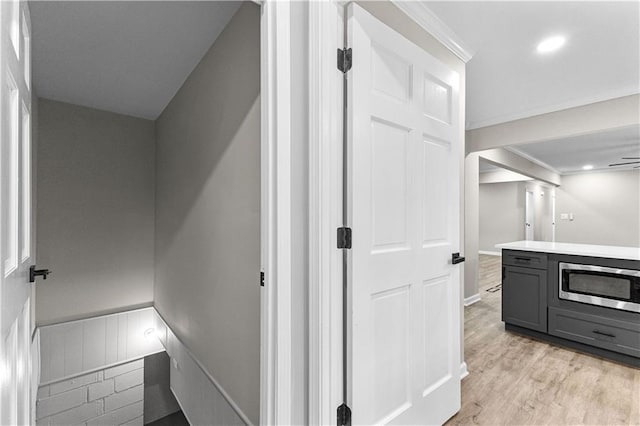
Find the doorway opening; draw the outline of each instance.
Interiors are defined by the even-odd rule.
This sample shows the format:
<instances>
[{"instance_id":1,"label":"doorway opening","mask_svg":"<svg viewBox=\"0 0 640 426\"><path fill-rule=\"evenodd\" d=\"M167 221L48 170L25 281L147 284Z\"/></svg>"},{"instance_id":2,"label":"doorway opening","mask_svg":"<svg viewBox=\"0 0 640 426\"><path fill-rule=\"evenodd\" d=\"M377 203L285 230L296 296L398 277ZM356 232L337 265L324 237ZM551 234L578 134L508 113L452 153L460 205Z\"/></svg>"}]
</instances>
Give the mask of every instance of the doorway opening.
<instances>
[{"instance_id":1,"label":"doorway opening","mask_svg":"<svg viewBox=\"0 0 640 426\"><path fill-rule=\"evenodd\" d=\"M170 353L171 388L193 423L259 423L260 411L261 183L261 7L252 2L147 3L143 2L14 2L2 2L3 11L19 4L25 18L14 27L26 32L33 48L19 50L20 61L32 57L33 84L15 85L15 91L33 103L28 115L33 127L17 124L33 133L33 183L34 250L39 266L52 270L46 281L39 278L34 290L32 323L41 329L64 330L63 334L44 333L39 355L38 334L15 355L24 358L34 351L34 389L27 379L18 384L28 397L15 402L2 384L2 417L8 423L38 422L69 423L91 421L121 424L129 421L144 422L143 405L126 381L139 378L142 367L120 372L119 367L140 361L150 340ZM158 334L157 312L171 331L171 340ZM10 406L35 409L18 422ZM216 408L194 404L202 395L217 403ZM180 379L204 385L179 387L174 384ZM3 63L8 46L2 45Z\"/></svg>"}]
</instances>

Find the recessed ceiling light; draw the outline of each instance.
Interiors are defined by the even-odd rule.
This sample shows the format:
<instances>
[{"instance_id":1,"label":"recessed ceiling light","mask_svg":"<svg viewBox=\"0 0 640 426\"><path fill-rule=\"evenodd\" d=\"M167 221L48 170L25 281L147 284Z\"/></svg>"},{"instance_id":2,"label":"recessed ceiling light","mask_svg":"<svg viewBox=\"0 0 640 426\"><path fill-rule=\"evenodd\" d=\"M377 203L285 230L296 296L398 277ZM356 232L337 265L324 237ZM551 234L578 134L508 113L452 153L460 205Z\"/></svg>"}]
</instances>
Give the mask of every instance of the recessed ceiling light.
<instances>
[{"instance_id":1,"label":"recessed ceiling light","mask_svg":"<svg viewBox=\"0 0 640 426\"><path fill-rule=\"evenodd\" d=\"M538 44L537 49L538 53L548 53L556 50L563 46L566 42L566 38L562 36L554 36L546 39L542 41Z\"/></svg>"},{"instance_id":2,"label":"recessed ceiling light","mask_svg":"<svg viewBox=\"0 0 640 426\"><path fill-rule=\"evenodd\" d=\"M581 168L584 170L591 170L595 167L592 165L585 165Z\"/></svg>"}]
</instances>

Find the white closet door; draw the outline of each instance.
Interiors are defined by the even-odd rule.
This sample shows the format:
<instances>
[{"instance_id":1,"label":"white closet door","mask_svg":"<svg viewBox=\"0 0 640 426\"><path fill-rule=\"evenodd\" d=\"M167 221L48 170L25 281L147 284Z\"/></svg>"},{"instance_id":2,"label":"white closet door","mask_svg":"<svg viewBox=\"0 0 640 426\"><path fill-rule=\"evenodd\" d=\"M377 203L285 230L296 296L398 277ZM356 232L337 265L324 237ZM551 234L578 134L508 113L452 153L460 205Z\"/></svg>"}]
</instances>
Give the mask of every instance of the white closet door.
<instances>
[{"instance_id":1,"label":"white closet door","mask_svg":"<svg viewBox=\"0 0 640 426\"><path fill-rule=\"evenodd\" d=\"M460 308L461 266L451 264L452 252L459 252L460 162L459 75L353 3L348 8L348 47L353 48L353 65L348 74L349 178L350 223L353 234L350 268L351 316L350 399L354 424L441 424L458 411L460 406Z\"/></svg>"},{"instance_id":2,"label":"white closet door","mask_svg":"<svg viewBox=\"0 0 640 426\"><path fill-rule=\"evenodd\" d=\"M0 425L15 425L32 424L31 383L32 366L31 361L31 336L33 329L31 318L31 297L32 286L29 282L29 268L32 262L33 244L31 197L31 138L30 21L27 3L14 0L0 1L0 135L2 140L0 158L0 290Z\"/></svg>"}]
</instances>

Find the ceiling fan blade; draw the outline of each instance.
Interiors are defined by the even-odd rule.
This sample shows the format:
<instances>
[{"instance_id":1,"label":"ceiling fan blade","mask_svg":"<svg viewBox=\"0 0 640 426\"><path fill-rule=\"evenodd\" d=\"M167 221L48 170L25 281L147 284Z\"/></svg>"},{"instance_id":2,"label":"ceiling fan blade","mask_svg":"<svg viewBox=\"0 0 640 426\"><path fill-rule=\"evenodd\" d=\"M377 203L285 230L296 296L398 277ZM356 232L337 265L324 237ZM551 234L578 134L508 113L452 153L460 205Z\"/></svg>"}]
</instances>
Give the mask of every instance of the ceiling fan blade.
<instances>
[{"instance_id":1,"label":"ceiling fan blade","mask_svg":"<svg viewBox=\"0 0 640 426\"><path fill-rule=\"evenodd\" d=\"M632 159L640 160L640 157L623 157L620 159L626 160L630 159L634 160Z\"/></svg>"},{"instance_id":2,"label":"ceiling fan blade","mask_svg":"<svg viewBox=\"0 0 640 426\"><path fill-rule=\"evenodd\" d=\"M634 161L632 162L627 162L619 163L609 164L609 167L616 166L626 165L633 164L639 164L640 162L640 161Z\"/></svg>"}]
</instances>

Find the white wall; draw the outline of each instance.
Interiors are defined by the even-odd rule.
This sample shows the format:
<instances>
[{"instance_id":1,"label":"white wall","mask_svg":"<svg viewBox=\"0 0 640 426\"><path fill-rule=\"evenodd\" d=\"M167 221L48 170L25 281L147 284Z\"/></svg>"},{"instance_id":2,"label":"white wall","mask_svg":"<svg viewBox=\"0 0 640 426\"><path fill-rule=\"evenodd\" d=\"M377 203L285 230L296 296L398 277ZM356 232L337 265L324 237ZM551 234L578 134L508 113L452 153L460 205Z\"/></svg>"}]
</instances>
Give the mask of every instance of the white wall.
<instances>
[{"instance_id":1,"label":"white wall","mask_svg":"<svg viewBox=\"0 0 640 426\"><path fill-rule=\"evenodd\" d=\"M38 100L37 188L37 249L38 265L53 270L47 281L39 280L36 286L36 322L41 325L151 305L153 298L154 184L154 125L150 121L43 99Z\"/></svg>"},{"instance_id":2,"label":"white wall","mask_svg":"<svg viewBox=\"0 0 640 426\"><path fill-rule=\"evenodd\" d=\"M155 295L155 307L176 335L251 421L257 424L259 419L260 289L259 282L260 258L260 7L248 2L243 4L188 78L156 122L157 156Z\"/></svg>"},{"instance_id":3,"label":"white wall","mask_svg":"<svg viewBox=\"0 0 640 426\"><path fill-rule=\"evenodd\" d=\"M610 245L640 247L640 169L615 172L585 173L562 176L562 186L556 190L556 241L563 242ZM574 221L559 219L561 213L574 213Z\"/></svg>"}]
</instances>

